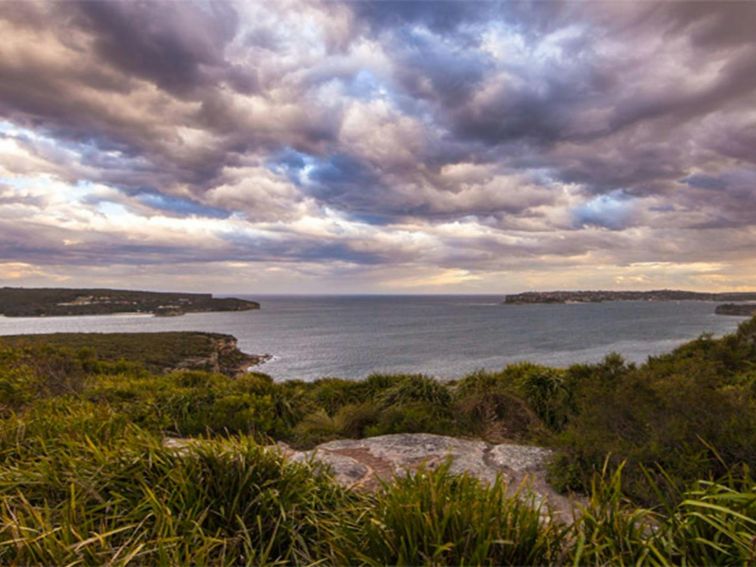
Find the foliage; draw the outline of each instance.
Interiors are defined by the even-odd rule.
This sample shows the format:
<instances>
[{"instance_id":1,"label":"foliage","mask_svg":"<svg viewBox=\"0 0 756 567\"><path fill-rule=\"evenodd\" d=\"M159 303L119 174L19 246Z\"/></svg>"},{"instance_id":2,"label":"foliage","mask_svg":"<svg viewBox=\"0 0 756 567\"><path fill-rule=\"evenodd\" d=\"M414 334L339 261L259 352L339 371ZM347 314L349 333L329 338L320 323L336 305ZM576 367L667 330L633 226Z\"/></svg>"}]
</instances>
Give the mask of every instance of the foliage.
<instances>
[{"instance_id":1,"label":"foliage","mask_svg":"<svg viewBox=\"0 0 756 567\"><path fill-rule=\"evenodd\" d=\"M756 325L755 318L721 340L705 336L636 367L614 354L597 363L555 369L528 363L513 364L497 372L477 372L450 383L419 375L374 375L361 382L334 378L279 383L257 372L236 379L196 369L154 374L146 360L120 360L113 346L29 342L0 345L0 563L214 563L403 563L744 564L754 561L753 536L756 531L756 492L750 473L756 462ZM586 504L572 524L547 521L523 492L518 499L500 483L488 486L449 474L447 467L400 479L374 494L343 492L322 472L306 464L295 465L257 445L275 439L306 448L330 439L401 432L426 432L483 437L494 442L515 441L549 443L560 452L551 466L551 479L557 486L587 494ZM198 439L181 451L162 446L163 436L192 436ZM158 353L170 343L155 337ZM141 335L130 348L147 348Z\"/></svg>"},{"instance_id":2,"label":"foliage","mask_svg":"<svg viewBox=\"0 0 756 567\"><path fill-rule=\"evenodd\" d=\"M463 395L458 396L455 405L458 417L463 423L463 430L467 430L492 442L521 441L531 441L545 438L543 425L535 414L528 406L526 402L514 394L505 390L489 390L469 391Z\"/></svg>"},{"instance_id":3,"label":"foliage","mask_svg":"<svg viewBox=\"0 0 756 567\"><path fill-rule=\"evenodd\" d=\"M245 356L236 349L219 349L217 344L228 341L236 341L230 335L201 332L158 332L156 333L62 333L31 335L17 335L1 337L2 341L10 346L37 353L44 348L57 348L57 350L72 352L87 352L93 363L95 354L99 361L112 363L120 361L122 366L132 372L143 366L151 372L163 372L180 367L211 370L209 362L217 355L222 366L232 366L242 360L233 360ZM97 370L93 366L90 370Z\"/></svg>"},{"instance_id":4,"label":"foliage","mask_svg":"<svg viewBox=\"0 0 756 567\"><path fill-rule=\"evenodd\" d=\"M463 564L488 565L526 565L545 564L555 559L565 530L556 523L543 518L532 497L520 492L508 493L504 483L484 484L474 477L450 475L447 464L434 471L422 470L384 485L378 493L365 499L368 504L347 529L346 543L342 544L340 560L345 563L357 561L370 565L440 565Z\"/></svg>"},{"instance_id":5,"label":"foliage","mask_svg":"<svg viewBox=\"0 0 756 567\"><path fill-rule=\"evenodd\" d=\"M310 563L331 553L327 528L350 496L317 470L305 465L286 463L280 454L262 449L246 438L199 446L180 452L162 447L158 438L134 428L125 436L105 442L65 440L39 452L35 458L21 458L0 468L0 562L5 564L138 563L182 564L229 564Z\"/></svg>"},{"instance_id":6,"label":"foliage","mask_svg":"<svg viewBox=\"0 0 756 567\"><path fill-rule=\"evenodd\" d=\"M756 467L756 394L753 369L756 364L756 326L753 320L742 325L737 333L718 339L703 337L684 345L668 355L653 358L638 368L625 365L615 356L593 367L590 372L580 369L572 379L576 409L558 443L565 453L561 462L573 473L569 476L564 469L555 474L563 486L587 490L594 472L600 469L607 454L612 455L611 465L616 467L621 460L629 461L623 479L625 491L637 500L648 503L657 502L657 496L649 489L641 469L662 466L675 480L688 484L698 479L720 477L730 467L742 464Z\"/></svg>"},{"instance_id":7,"label":"foliage","mask_svg":"<svg viewBox=\"0 0 756 567\"><path fill-rule=\"evenodd\" d=\"M6 420L0 433L0 561L4 564L191 564L246 565L301 564L465 564L498 565L549 564L691 564L743 565L753 560L751 539L756 528L756 489L746 469L717 482L698 482L657 510L635 508L622 494L621 468L594 478L588 501L572 523L562 524L526 492L510 490L500 481L487 485L471 477L451 475L447 466L408 475L384 484L375 494L342 490L320 467L290 462L278 451L263 448L247 437L199 441L182 448L166 448L158 435L140 429L108 409L84 401L64 410L47 402L27 415Z\"/></svg>"}]
</instances>

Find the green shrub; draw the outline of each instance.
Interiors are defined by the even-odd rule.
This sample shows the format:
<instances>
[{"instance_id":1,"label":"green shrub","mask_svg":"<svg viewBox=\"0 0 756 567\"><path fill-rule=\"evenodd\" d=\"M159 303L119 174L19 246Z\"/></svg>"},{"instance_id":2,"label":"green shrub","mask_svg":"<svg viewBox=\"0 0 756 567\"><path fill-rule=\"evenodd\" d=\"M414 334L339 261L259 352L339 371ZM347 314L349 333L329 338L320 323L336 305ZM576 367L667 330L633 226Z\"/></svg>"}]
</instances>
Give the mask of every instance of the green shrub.
<instances>
[{"instance_id":1,"label":"green shrub","mask_svg":"<svg viewBox=\"0 0 756 567\"><path fill-rule=\"evenodd\" d=\"M338 429L340 436L348 438L362 438L366 436L369 428L379 422L381 411L376 405L367 402L356 404L350 404L342 407L335 416L335 420L338 425Z\"/></svg>"},{"instance_id":2,"label":"green shrub","mask_svg":"<svg viewBox=\"0 0 756 567\"><path fill-rule=\"evenodd\" d=\"M351 497L319 472L305 465L286 464L281 456L243 440L201 445L179 452L161 447L155 439L135 432L111 448L85 443L69 443L52 451L44 451L21 466L0 469L0 562L23 564L119 563L202 564L230 564L309 563L331 555L328 528L335 524L333 516Z\"/></svg>"},{"instance_id":3,"label":"green shrub","mask_svg":"<svg viewBox=\"0 0 756 567\"><path fill-rule=\"evenodd\" d=\"M399 433L429 433L451 435L458 434L457 423L448 409L444 410L428 402L406 402L401 405L388 407L382 410L375 424L366 427L365 432L366 436L374 436Z\"/></svg>"},{"instance_id":4,"label":"green shrub","mask_svg":"<svg viewBox=\"0 0 756 567\"><path fill-rule=\"evenodd\" d=\"M756 559L756 485L748 474L738 479L728 479L721 482L699 481L691 488L684 492L678 505L665 516L663 528L660 532L658 547L668 560L668 564L709 565L751 565Z\"/></svg>"},{"instance_id":5,"label":"green shrub","mask_svg":"<svg viewBox=\"0 0 756 567\"><path fill-rule=\"evenodd\" d=\"M454 412L461 425L461 429L480 436L493 443L509 441L531 441L544 438L545 431L539 418L517 391L517 386L512 376L512 370L517 371L525 365L509 365L504 371L496 373L478 371L463 378L454 386Z\"/></svg>"},{"instance_id":6,"label":"green shrub","mask_svg":"<svg viewBox=\"0 0 756 567\"><path fill-rule=\"evenodd\" d=\"M321 443L333 440L339 438L340 434L340 427L335 418L330 416L323 410L319 410L305 416L294 428L290 443L296 448L305 449L309 449Z\"/></svg>"},{"instance_id":7,"label":"green shrub","mask_svg":"<svg viewBox=\"0 0 756 567\"><path fill-rule=\"evenodd\" d=\"M594 475L588 501L585 505L580 507L570 531L572 545L569 551L570 562L575 565L606 565L610 564L625 565L639 565L647 563L653 556L655 529L661 519L651 510L634 507L622 492L622 474L623 464L610 473L606 465L600 474Z\"/></svg>"},{"instance_id":8,"label":"green shrub","mask_svg":"<svg viewBox=\"0 0 756 567\"><path fill-rule=\"evenodd\" d=\"M346 525L344 542L337 552L342 563L362 563L370 565L447 565L460 564L483 565L528 565L545 564L557 558L561 544L562 530L555 522L542 519L541 512L525 494L509 495L501 482L488 486L470 476L451 476L446 465L434 471L422 470L386 485L359 510L352 513L353 520Z\"/></svg>"},{"instance_id":9,"label":"green shrub","mask_svg":"<svg viewBox=\"0 0 756 567\"><path fill-rule=\"evenodd\" d=\"M718 482L699 481L686 488L662 470L661 475L667 485L665 488L651 476L646 477L651 490L656 492L662 505L655 510L639 508L624 496L622 478L624 462L611 473L606 465L594 476L590 496L586 505L582 506L569 530L567 540L570 544L565 554L572 564L606 564L699 565L746 565L752 563L755 555L754 538L756 531L756 487L748 469L734 469Z\"/></svg>"},{"instance_id":10,"label":"green shrub","mask_svg":"<svg viewBox=\"0 0 756 567\"><path fill-rule=\"evenodd\" d=\"M422 375L407 375L393 385L384 390L379 399L380 406L387 408L418 402L427 404L435 408L441 413L448 411L451 406L452 397L447 387L430 377Z\"/></svg>"},{"instance_id":11,"label":"green shrub","mask_svg":"<svg viewBox=\"0 0 756 567\"><path fill-rule=\"evenodd\" d=\"M308 388L309 398L315 402L318 408L322 408L329 416L333 416L342 407L347 404L361 401L360 392L361 388L358 382L350 380L346 380L335 378L323 378L312 383Z\"/></svg>"},{"instance_id":12,"label":"green shrub","mask_svg":"<svg viewBox=\"0 0 756 567\"><path fill-rule=\"evenodd\" d=\"M461 396L457 396L455 407L457 418L463 424L462 429L481 436L490 442L497 443L512 441L526 442L545 438L545 432L541 422L525 401L514 394L506 391L496 390L489 391L482 390L477 392L469 391Z\"/></svg>"}]
</instances>

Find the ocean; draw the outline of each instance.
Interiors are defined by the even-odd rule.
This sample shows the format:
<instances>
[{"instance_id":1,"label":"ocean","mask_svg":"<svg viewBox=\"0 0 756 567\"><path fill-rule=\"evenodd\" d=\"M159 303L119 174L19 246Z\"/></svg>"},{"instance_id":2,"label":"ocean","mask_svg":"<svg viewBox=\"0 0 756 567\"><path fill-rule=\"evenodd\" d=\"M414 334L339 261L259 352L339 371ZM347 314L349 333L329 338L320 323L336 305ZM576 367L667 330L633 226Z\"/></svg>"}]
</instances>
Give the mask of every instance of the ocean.
<instances>
[{"instance_id":1,"label":"ocean","mask_svg":"<svg viewBox=\"0 0 756 567\"><path fill-rule=\"evenodd\" d=\"M238 296L261 302L260 311L188 314L167 319L135 314L71 317L23 318L0 318L0 335L30 333L71 332L131 332L193 330L232 334L238 338L241 350L252 354L273 354L273 359L258 368L278 380L295 379L310 380L327 376L359 379L375 372L401 372L422 373L443 378L454 378L479 369L498 369L509 363L524 360L558 366L601 360L608 352L618 352L630 361L640 362L650 355L662 353L705 332L720 335L733 331L743 318L714 315L715 302L615 302L592 304L501 305L502 296L270 296Z\"/></svg>"}]
</instances>

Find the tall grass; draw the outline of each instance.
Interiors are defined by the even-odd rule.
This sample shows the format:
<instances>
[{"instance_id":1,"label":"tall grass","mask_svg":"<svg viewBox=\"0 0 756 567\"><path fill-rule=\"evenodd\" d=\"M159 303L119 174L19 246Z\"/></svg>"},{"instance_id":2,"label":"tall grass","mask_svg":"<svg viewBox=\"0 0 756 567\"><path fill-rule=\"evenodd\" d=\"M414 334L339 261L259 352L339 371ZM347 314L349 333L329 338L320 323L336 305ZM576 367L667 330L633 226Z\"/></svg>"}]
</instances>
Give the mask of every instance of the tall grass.
<instances>
[{"instance_id":1,"label":"tall grass","mask_svg":"<svg viewBox=\"0 0 756 567\"><path fill-rule=\"evenodd\" d=\"M463 564L488 565L541 565L555 560L565 531L550 519L548 512L534 505L534 499L523 493L508 494L505 485L499 481L489 486L472 477L450 475L447 464L434 471L422 470L384 485L378 493L362 502L340 551L339 560L346 562L356 561L369 565L440 565Z\"/></svg>"},{"instance_id":2,"label":"tall grass","mask_svg":"<svg viewBox=\"0 0 756 567\"><path fill-rule=\"evenodd\" d=\"M597 565L615 564L620 565L638 565L648 562L652 554L651 542L661 518L651 510L632 506L622 493L622 465L613 472L608 472L608 459L601 474L594 477L591 492L585 505L580 508L570 531L572 546L568 553L574 565L592 564Z\"/></svg>"},{"instance_id":3,"label":"tall grass","mask_svg":"<svg viewBox=\"0 0 756 567\"><path fill-rule=\"evenodd\" d=\"M317 470L306 465L287 463L279 453L263 449L246 438L209 443L180 452L164 448L158 439L144 432L132 431L122 442L102 447L88 440L64 442L32 459L0 467L0 563L63 565L80 563L97 564L155 563L168 564L247 564L310 563L332 554L326 528L334 524L333 516L352 497Z\"/></svg>"},{"instance_id":4,"label":"tall grass","mask_svg":"<svg viewBox=\"0 0 756 567\"><path fill-rule=\"evenodd\" d=\"M651 489L657 492L662 505L653 510L634 506L622 493L622 465L610 474L606 464L601 475L595 476L588 502L580 510L570 530L568 539L572 542L567 552L573 564L618 565L639 565L644 564L664 566L681 565L753 565L756 561L756 487L748 469L734 470L717 482L701 480L686 488L679 486L673 478L661 471L661 476L667 484L666 490L662 490L659 481L650 475L646 477Z\"/></svg>"},{"instance_id":5,"label":"tall grass","mask_svg":"<svg viewBox=\"0 0 756 567\"><path fill-rule=\"evenodd\" d=\"M448 465L388 481L374 494L351 492L339 487L320 467L289 462L280 453L257 446L250 437L203 441L180 450L165 448L160 437L106 413L94 414L84 406L7 421L0 433L0 564L72 565L77 564L166 564L263 565L290 564L517 565L568 564L743 565L754 561L753 539L756 528L756 491L747 470L719 482L701 481L658 510L636 508L622 495L621 469L596 477L589 501L571 524L561 524L526 492L511 495L500 481L488 486L472 477L450 475Z\"/></svg>"}]
</instances>

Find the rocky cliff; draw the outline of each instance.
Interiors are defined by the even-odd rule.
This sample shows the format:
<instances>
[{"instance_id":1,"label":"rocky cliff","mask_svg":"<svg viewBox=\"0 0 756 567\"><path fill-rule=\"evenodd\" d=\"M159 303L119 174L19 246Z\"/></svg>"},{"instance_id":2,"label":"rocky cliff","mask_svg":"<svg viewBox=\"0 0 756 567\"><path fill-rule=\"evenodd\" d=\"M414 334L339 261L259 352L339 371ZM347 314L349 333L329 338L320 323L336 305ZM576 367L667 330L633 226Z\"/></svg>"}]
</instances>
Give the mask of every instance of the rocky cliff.
<instances>
[{"instance_id":1,"label":"rocky cliff","mask_svg":"<svg viewBox=\"0 0 756 567\"><path fill-rule=\"evenodd\" d=\"M229 335L205 333L210 346L203 354L183 359L172 368L168 368L165 370L182 369L190 369L205 370L224 374L231 377L236 377L245 373L253 366L263 363L269 359L271 355L253 355L242 352L238 348L237 338Z\"/></svg>"}]
</instances>

